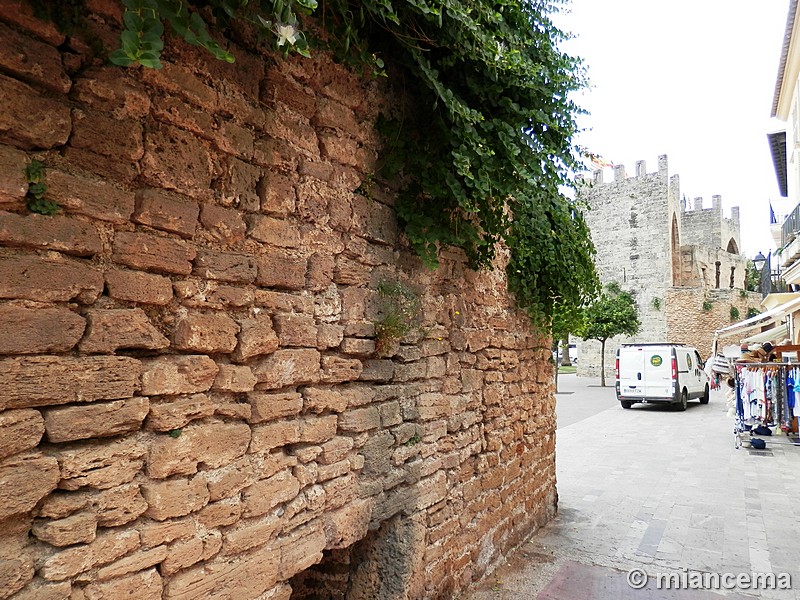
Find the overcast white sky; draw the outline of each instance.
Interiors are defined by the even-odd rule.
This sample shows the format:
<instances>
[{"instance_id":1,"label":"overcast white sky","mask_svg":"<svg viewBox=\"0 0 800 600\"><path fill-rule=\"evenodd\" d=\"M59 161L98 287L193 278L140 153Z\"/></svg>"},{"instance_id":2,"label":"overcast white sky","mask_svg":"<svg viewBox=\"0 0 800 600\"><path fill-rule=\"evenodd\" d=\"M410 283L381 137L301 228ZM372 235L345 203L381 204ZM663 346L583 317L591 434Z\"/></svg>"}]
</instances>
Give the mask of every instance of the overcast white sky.
<instances>
[{"instance_id":1,"label":"overcast white sky","mask_svg":"<svg viewBox=\"0 0 800 600\"><path fill-rule=\"evenodd\" d=\"M769 230L769 200L778 214L792 209L780 198L766 134L784 127L781 123L769 119L786 21L789 0L668 0L571 0L571 14L558 17L558 25L578 36L563 49L584 59L592 87L577 101L590 113L578 121L586 130L576 141L615 164L624 164L628 175L635 174L635 161L646 160L648 173L657 170L657 156L668 154L670 175L679 174L682 192L690 200L701 196L710 208L712 195L721 195L726 217L733 205L741 208L742 252L749 256L775 248Z\"/></svg>"}]
</instances>

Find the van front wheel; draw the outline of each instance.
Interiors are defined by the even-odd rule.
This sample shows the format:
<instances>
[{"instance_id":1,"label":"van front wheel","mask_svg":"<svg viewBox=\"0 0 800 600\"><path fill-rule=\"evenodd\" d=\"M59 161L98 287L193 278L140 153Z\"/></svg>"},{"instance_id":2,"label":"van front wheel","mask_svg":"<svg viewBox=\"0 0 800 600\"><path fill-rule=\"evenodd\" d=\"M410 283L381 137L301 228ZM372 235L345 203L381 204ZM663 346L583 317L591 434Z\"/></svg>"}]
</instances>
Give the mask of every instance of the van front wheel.
<instances>
[{"instance_id":1,"label":"van front wheel","mask_svg":"<svg viewBox=\"0 0 800 600\"><path fill-rule=\"evenodd\" d=\"M680 401L677 408L680 411L684 411L687 409L688 403L688 395L686 390L685 389L681 392Z\"/></svg>"},{"instance_id":2,"label":"van front wheel","mask_svg":"<svg viewBox=\"0 0 800 600\"><path fill-rule=\"evenodd\" d=\"M700 403L703 404L708 404L710 399L710 395L709 386L707 385L706 384L704 394L700 399Z\"/></svg>"}]
</instances>

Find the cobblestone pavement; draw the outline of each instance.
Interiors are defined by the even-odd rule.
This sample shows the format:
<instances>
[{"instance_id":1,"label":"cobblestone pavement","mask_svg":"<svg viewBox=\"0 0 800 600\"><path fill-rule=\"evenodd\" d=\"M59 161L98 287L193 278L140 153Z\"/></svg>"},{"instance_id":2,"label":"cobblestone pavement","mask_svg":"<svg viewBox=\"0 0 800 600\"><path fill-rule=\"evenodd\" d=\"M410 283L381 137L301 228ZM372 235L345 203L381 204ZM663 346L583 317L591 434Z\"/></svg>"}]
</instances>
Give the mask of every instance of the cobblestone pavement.
<instances>
[{"instance_id":1,"label":"cobblestone pavement","mask_svg":"<svg viewBox=\"0 0 800 600\"><path fill-rule=\"evenodd\" d=\"M787 598L800 600L800 448L781 435L768 443L766 451L733 448L732 418L728 417L722 392L713 392L708 406L691 401L686 413L642 404L626 411L613 401L614 388L600 388L594 379L574 378L559 385L576 386L574 393L558 395L560 424L557 436L558 517L538 532L496 572L478 584L469 600L538 598L545 600L633 598L650 599L685 598L717 598L726 593L728 598ZM697 586L704 574L790 573L793 590L773 591L736 588L723 593L658 589L654 582L658 573L674 574ZM573 396L584 404L591 396L607 408L576 422L560 417ZM646 589L632 590L626 583L627 571L641 568L651 576Z\"/></svg>"}]
</instances>

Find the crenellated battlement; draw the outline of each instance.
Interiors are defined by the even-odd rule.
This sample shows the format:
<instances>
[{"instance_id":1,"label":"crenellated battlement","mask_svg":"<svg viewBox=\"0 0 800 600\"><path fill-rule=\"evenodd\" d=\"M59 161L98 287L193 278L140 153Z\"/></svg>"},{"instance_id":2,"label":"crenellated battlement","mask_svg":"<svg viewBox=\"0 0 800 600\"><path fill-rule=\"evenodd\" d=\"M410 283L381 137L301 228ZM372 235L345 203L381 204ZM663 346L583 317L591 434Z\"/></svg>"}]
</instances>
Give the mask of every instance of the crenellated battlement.
<instances>
[{"instance_id":1,"label":"crenellated battlement","mask_svg":"<svg viewBox=\"0 0 800 600\"><path fill-rule=\"evenodd\" d=\"M647 173L646 160L638 160L635 164L635 175L628 178L625 165L615 165L612 167L614 176L612 181L604 182L604 169L596 169L591 171L591 175L587 178L594 184L609 184L618 183L623 181L641 179L650 176L659 176L665 179L668 177L668 160L667 155L660 155L658 158L658 171L651 173Z\"/></svg>"}]
</instances>

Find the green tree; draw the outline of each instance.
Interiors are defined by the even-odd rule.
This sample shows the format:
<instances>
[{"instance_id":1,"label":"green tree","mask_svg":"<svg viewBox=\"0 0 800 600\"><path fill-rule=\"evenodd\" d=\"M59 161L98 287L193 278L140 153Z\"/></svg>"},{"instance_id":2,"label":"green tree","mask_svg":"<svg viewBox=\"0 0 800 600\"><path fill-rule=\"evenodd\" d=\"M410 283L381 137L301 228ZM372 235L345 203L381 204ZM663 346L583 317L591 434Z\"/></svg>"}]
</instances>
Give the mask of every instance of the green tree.
<instances>
[{"instance_id":1,"label":"green tree","mask_svg":"<svg viewBox=\"0 0 800 600\"><path fill-rule=\"evenodd\" d=\"M760 286L761 274L755 269L753 261L748 259L746 266L744 288L745 290L754 292L760 290Z\"/></svg>"},{"instance_id":2,"label":"green tree","mask_svg":"<svg viewBox=\"0 0 800 600\"><path fill-rule=\"evenodd\" d=\"M605 388L605 345L607 340L618 335L634 335L639 331L640 325L635 301L631 293L620 289L619 285L615 283L610 283L596 300L588 306L585 312L585 323L581 333L584 340L593 339L601 342L601 386Z\"/></svg>"},{"instance_id":3,"label":"green tree","mask_svg":"<svg viewBox=\"0 0 800 600\"><path fill-rule=\"evenodd\" d=\"M582 308L572 305L556 304L551 324L551 330L554 348L557 349L560 340L564 348L563 355L568 361L568 339L570 334L578 332L582 330L584 323L584 312ZM558 392L558 373L559 365L555 363L554 372L555 391ZM570 363L561 363L569 366Z\"/></svg>"}]
</instances>

